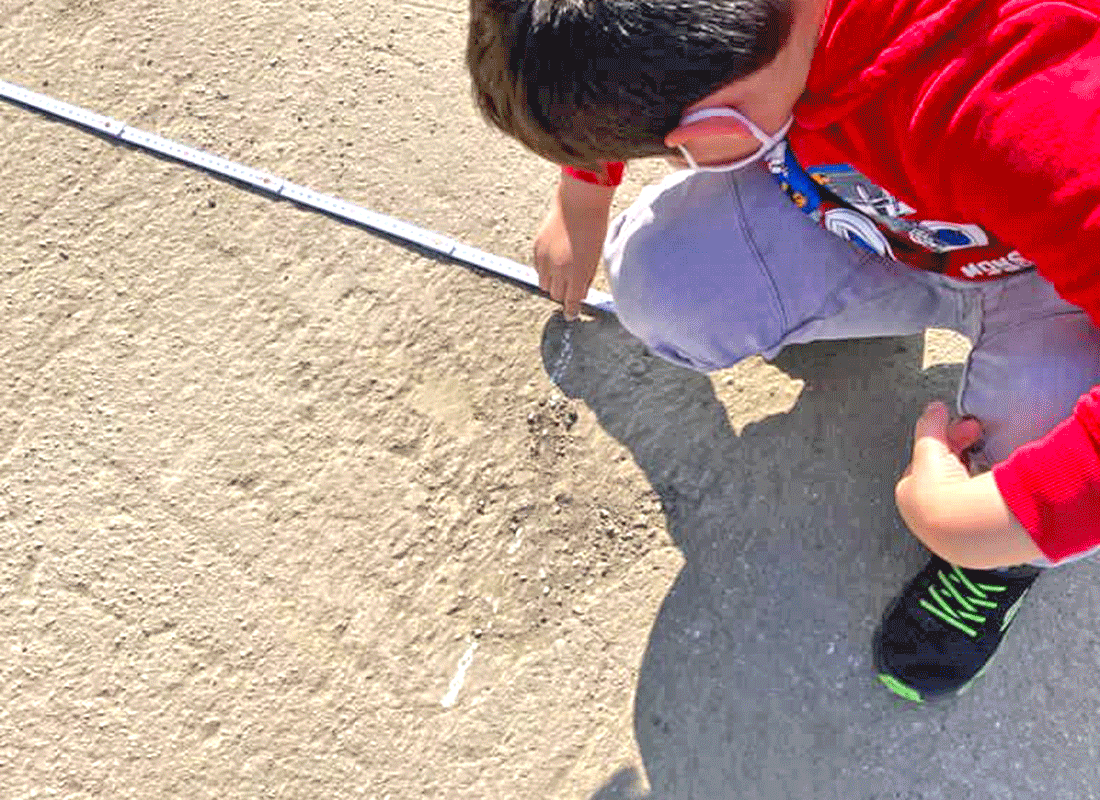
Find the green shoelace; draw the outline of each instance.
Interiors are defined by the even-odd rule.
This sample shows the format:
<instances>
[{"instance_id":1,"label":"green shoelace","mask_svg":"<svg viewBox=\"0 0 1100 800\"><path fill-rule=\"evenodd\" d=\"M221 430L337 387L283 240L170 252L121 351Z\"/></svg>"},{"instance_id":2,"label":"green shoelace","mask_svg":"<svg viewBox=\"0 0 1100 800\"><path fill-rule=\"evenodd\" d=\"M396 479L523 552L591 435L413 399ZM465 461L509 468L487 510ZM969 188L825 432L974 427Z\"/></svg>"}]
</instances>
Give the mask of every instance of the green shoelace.
<instances>
[{"instance_id":1,"label":"green shoelace","mask_svg":"<svg viewBox=\"0 0 1100 800\"><path fill-rule=\"evenodd\" d=\"M974 638L978 637L978 631L966 622L972 622L982 626L988 618L979 613L981 609L996 609L999 604L989 599L989 595L1005 591L1008 587L973 582L956 566L952 566L951 571L946 573L942 570L937 573L939 585L934 582L928 587L928 594L934 602L921 598L918 604L927 611L946 623Z\"/></svg>"}]
</instances>

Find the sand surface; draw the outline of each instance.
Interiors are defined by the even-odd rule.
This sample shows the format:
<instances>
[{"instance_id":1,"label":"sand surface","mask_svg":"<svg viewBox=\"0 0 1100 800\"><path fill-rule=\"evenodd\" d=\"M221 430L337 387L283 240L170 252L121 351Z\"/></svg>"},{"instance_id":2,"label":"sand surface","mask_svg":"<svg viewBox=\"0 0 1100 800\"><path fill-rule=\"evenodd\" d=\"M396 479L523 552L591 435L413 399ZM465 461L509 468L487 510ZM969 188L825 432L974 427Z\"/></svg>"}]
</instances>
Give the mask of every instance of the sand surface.
<instances>
[{"instance_id":1,"label":"sand surface","mask_svg":"<svg viewBox=\"0 0 1100 800\"><path fill-rule=\"evenodd\" d=\"M524 798L781 798L1096 797L1096 569L1079 565L1047 583L997 671L957 704L930 710L901 706L874 682L866 649L881 608L923 556L894 516L890 493L916 412L930 396L951 397L961 354L956 340L889 340L803 348L770 365L753 359L708 379L656 360L610 319L587 319L571 327L572 357L560 360L564 325L547 299L346 225L0 102L3 255L0 279L0 798ZM0 4L0 77L524 262L557 171L486 128L473 112L462 64L466 4L459 2L12 0ZM622 202L663 168L633 170Z\"/></svg>"}]
</instances>

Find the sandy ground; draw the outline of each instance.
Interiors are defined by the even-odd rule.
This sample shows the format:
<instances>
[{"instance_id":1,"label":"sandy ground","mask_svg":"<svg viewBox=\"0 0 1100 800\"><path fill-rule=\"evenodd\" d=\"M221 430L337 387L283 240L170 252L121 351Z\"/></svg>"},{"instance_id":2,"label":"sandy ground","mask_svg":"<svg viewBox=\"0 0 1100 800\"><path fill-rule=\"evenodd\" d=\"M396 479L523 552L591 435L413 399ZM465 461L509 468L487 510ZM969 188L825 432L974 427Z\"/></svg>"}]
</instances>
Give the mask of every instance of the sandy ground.
<instances>
[{"instance_id":1,"label":"sandy ground","mask_svg":"<svg viewBox=\"0 0 1100 800\"><path fill-rule=\"evenodd\" d=\"M574 325L572 358L558 371L563 325L546 299L334 221L0 103L3 257L0 261L0 798L774 798L1097 797L1097 754L1093 566L1076 566L1039 593L1031 623L1006 648L1018 666L994 671L966 700L932 711L901 706L874 684L866 647L881 608L922 556L897 522L889 498L912 418L928 396L951 397L959 343L938 337L931 359L914 339L811 347L705 378L658 362L608 318ZM0 77L523 261L556 171L487 129L473 113L461 60L466 8L459 0L384 2L9 0L0 4ZM623 201L661 168L633 172Z\"/></svg>"}]
</instances>

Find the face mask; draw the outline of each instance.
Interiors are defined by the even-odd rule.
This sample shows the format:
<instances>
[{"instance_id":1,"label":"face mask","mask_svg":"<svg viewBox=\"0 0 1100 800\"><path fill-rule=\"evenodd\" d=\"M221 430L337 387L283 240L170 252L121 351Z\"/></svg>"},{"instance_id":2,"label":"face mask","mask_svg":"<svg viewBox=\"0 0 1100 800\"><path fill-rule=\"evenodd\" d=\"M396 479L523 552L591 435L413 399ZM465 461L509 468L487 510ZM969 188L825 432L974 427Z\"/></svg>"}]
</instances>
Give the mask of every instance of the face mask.
<instances>
[{"instance_id":1,"label":"face mask","mask_svg":"<svg viewBox=\"0 0 1100 800\"><path fill-rule=\"evenodd\" d=\"M699 166L684 145L678 146L690 169L700 172L730 172L740 170L760 160L783 140L793 123L793 116L771 137L745 116L733 108L720 107L699 110L686 115L681 121L681 125L690 123L703 119L717 117L731 117L737 119L761 142L761 146L752 154L736 162L711 166Z\"/></svg>"}]
</instances>

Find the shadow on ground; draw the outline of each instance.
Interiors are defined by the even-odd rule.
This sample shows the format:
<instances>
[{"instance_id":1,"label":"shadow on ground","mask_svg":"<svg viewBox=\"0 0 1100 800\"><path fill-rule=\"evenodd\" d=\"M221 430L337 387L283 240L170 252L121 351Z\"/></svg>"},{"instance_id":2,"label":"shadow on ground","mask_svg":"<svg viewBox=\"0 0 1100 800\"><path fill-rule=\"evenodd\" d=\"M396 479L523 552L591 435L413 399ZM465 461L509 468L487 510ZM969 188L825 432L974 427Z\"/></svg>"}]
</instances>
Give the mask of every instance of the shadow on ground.
<instances>
[{"instance_id":1,"label":"shadow on ground","mask_svg":"<svg viewBox=\"0 0 1100 800\"><path fill-rule=\"evenodd\" d=\"M929 708L911 705L885 692L875 680L869 657L871 635L884 605L926 557L896 517L892 499L893 480L906 460L911 423L929 398L952 398L959 370L951 366L921 371L921 338L829 342L788 349L773 363L806 384L793 409L734 432L708 377L677 368L649 354L612 319L568 324L555 316L544 331L543 360L563 392L588 404L605 430L627 448L662 499L669 533L687 561L656 617L639 674L633 726L651 790L629 769L616 772L590 800L777 798L1083 798L1100 792L1095 725L1100 702L1096 673L1100 650L1092 618L1099 599L1093 563L1064 568L1045 576L990 672L969 694ZM567 326L573 353L567 362L559 357Z\"/></svg>"}]
</instances>

